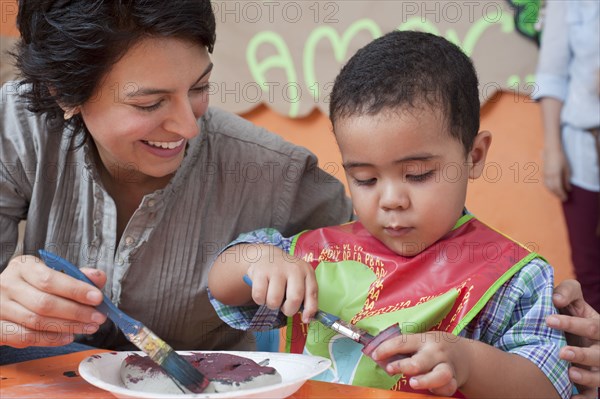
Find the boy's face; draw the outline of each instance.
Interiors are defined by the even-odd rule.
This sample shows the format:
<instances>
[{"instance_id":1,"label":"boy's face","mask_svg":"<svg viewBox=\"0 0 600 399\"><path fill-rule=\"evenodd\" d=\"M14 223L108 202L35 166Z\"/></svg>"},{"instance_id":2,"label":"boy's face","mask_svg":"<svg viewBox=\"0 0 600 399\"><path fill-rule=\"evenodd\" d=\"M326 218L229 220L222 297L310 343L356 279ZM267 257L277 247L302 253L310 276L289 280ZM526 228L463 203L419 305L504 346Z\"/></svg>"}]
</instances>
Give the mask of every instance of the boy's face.
<instances>
[{"instance_id":1,"label":"boy's face","mask_svg":"<svg viewBox=\"0 0 600 399\"><path fill-rule=\"evenodd\" d=\"M416 255L440 239L453 228L463 209L465 202L468 178L478 178L481 173L491 138L489 132L481 132L477 137L471 151L466 155L463 145L450 135L441 112L433 110L427 107L385 112L374 115L352 116L336 121L335 134L340 148L356 214L367 230L397 254L405 256Z\"/></svg>"}]
</instances>

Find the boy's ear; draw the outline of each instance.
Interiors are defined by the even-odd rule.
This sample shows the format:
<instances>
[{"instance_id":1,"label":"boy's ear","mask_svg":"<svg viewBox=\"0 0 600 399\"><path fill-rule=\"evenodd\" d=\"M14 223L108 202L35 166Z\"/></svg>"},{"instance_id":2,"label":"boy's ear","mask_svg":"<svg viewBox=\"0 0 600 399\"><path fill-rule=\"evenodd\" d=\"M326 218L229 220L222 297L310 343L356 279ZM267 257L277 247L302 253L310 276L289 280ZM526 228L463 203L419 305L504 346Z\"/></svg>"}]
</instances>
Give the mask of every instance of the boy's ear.
<instances>
[{"instance_id":1,"label":"boy's ear","mask_svg":"<svg viewBox=\"0 0 600 399\"><path fill-rule=\"evenodd\" d=\"M474 179L478 178L482 173L485 166L485 162L492 139L491 133L488 131L482 131L477 134L474 140L472 148L468 154L469 178Z\"/></svg>"}]
</instances>

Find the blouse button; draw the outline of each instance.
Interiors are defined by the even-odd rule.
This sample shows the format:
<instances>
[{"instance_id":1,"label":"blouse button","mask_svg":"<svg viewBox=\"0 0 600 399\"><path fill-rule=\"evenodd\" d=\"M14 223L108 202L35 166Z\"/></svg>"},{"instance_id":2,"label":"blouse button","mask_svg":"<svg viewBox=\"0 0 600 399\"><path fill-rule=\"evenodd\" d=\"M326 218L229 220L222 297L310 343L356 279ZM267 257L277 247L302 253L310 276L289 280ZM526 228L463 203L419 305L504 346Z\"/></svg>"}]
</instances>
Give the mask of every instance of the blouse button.
<instances>
[{"instance_id":1,"label":"blouse button","mask_svg":"<svg viewBox=\"0 0 600 399\"><path fill-rule=\"evenodd\" d=\"M131 246L134 242L135 241L133 237L129 236L128 235L125 239L125 243L127 246Z\"/></svg>"}]
</instances>

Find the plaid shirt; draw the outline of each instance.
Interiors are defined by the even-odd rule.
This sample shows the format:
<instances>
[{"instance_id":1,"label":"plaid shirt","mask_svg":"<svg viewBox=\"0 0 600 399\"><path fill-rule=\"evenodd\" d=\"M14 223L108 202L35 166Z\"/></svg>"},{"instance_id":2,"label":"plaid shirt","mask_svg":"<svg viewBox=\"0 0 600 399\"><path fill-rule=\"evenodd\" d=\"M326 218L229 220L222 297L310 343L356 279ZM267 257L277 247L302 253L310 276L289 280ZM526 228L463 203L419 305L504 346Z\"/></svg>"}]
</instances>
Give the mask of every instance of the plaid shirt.
<instances>
[{"instance_id":1,"label":"plaid shirt","mask_svg":"<svg viewBox=\"0 0 600 399\"><path fill-rule=\"evenodd\" d=\"M541 259L537 258L526 265L514 276L504 284L500 288L476 317L460 332L459 336L483 342L504 351L520 355L528 359L538 366L553 384L558 393L564 398L570 398L572 393L572 385L568 377L569 363L559 359L559 349L566 344L565 336L559 331L547 327L545 323L546 316L557 313L552 303L553 283L553 269ZM226 306L215 299L209 292L210 300L221 319L233 328L254 331L263 331L281 327L286 324L286 317L276 310L271 310L264 306L252 306L238 307ZM289 253L292 239L283 237L276 229L262 229L253 232L240 235L236 240L229 244L227 248L242 243L274 245Z\"/></svg>"}]
</instances>

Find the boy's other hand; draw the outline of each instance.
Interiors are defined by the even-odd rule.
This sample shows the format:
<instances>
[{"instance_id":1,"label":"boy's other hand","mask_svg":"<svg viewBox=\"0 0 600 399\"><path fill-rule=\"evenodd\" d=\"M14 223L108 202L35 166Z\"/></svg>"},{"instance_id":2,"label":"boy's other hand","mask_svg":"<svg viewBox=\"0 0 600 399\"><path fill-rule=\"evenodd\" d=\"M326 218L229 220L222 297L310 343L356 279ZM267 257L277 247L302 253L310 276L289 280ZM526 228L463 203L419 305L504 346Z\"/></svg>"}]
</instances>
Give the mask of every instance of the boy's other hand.
<instances>
[{"instance_id":1,"label":"boy's other hand","mask_svg":"<svg viewBox=\"0 0 600 399\"><path fill-rule=\"evenodd\" d=\"M385 359L397 354L413 354L412 356L396 361L390 362L385 370L392 374L403 374L408 377L411 388L419 390L428 390L436 395L445 396L452 396L466 379L465 370L460 364L464 364L464 359L461 360L462 346L465 341L461 338L448 333L438 331L426 332L428 333L403 335L382 342L372 355L375 360Z\"/></svg>"},{"instance_id":2,"label":"boy's other hand","mask_svg":"<svg viewBox=\"0 0 600 399\"><path fill-rule=\"evenodd\" d=\"M569 346L563 347L560 352L560 357L579 366L572 366L569 371L569 376L572 381L577 384L581 394L573 398L596 398L600 384L600 316L583 298L580 284L574 280L565 280L555 288L553 299L554 305L564 314L547 316L546 322L548 326L566 332Z\"/></svg>"},{"instance_id":3,"label":"boy's other hand","mask_svg":"<svg viewBox=\"0 0 600 399\"><path fill-rule=\"evenodd\" d=\"M558 398L558 394L550 381L533 362L521 356L503 351L485 343L439 331L428 331L430 332L402 335L389 339L380 344L370 357L377 361L384 361L394 355L399 354L410 356L402 359L390 361L385 368L389 374L403 374L409 379L408 383L413 390L428 390L437 396L453 396L458 390L466 397L480 397L493 398L516 397L510 384L505 383L520 378L531 381L531 385L523 388L518 397Z\"/></svg>"}]
</instances>

